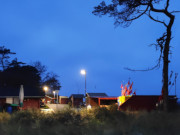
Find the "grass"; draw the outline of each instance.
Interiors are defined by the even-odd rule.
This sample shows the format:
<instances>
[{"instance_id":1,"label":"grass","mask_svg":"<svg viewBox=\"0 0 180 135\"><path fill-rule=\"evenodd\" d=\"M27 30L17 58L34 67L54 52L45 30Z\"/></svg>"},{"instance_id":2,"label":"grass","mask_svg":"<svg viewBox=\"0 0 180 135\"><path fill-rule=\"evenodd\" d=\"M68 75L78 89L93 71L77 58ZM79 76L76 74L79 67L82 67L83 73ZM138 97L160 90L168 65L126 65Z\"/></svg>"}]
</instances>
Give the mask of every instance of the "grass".
<instances>
[{"instance_id":1,"label":"grass","mask_svg":"<svg viewBox=\"0 0 180 135\"><path fill-rule=\"evenodd\" d=\"M180 135L179 127L180 123L180 111L168 113L160 112L156 111L152 112L142 112L130 113L118 111L112 107L108 109L104 108L98 108L90 110L82 109L81 111L77 111L69 109L54 113L50 114L45 114L41 113L37 110L22 111L16 112L12 114L4 113L0 113L0 135Z\"/></svg>"}]
</instances>

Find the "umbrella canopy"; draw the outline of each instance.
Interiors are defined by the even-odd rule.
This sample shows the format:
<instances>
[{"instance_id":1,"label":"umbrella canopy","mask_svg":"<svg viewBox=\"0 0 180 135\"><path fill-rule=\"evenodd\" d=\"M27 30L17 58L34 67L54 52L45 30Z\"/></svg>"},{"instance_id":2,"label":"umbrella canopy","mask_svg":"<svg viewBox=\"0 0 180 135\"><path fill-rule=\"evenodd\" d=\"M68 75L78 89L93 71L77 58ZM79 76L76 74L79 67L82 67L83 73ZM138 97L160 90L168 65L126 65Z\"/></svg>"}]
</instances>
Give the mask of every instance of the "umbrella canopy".
<instances>
[{"instance_id":1,"label":"umbrella canopy","mask_svg":"<svg viewBox=\"0 0 180 135\"><path fill-rule=\"evenodd\" d=\"M22 84L20 87L19 97L20 105L21 108L23 106L24 94L24 89Z\"/></svg>"}]
</instances>

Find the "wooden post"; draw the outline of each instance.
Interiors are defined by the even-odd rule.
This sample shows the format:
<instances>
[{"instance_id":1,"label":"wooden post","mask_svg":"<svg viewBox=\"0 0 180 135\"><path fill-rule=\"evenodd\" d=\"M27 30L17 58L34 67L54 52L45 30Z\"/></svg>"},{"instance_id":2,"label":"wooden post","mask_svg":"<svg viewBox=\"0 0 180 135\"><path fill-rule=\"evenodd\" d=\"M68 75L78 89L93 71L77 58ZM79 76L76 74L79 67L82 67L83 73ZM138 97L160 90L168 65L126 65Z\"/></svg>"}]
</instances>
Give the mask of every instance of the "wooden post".
<instances>
[{"instance_id":1,"label":"wooden post","mask_svg":"<svg viewBox=\"0 0 180 135\"><path fill-rule=\"evenodd\" d=\"M100 98L98 98L98 104L100 107Z\"/></svg>"}]
</instances>

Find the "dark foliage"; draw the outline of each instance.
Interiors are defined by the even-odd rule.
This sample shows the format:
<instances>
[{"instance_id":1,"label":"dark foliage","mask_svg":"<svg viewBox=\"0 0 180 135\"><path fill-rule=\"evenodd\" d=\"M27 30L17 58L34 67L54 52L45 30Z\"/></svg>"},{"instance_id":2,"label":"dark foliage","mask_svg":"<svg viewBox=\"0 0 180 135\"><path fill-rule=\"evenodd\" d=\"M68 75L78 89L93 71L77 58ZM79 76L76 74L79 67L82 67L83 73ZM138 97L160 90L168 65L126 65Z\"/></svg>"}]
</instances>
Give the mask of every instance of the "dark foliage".
<instances>
[{"instance_id":1,"label":"dark foliage","mask_svg":"<svg viewBox=\"0 0 180 135\"><path fill-rule=\"evenodd\" d=\"M1 46L0 49L0 64L3 70L7 68L10 62L7 60L11 57L8 55L15 54L17 53L11 52L11 50L6 48L3 46Z\"/></svg>"},{"instance_id":2,"label":"dark foliage","mask_svg":"<svg viewBox=\"0 0 180 135\"><path fill-rule=\"evenodd\" d=\"M0 113L0 134L7 135L25 135L23 134L30 135L72 135L153 135L151 134L160 135L179 135L180 113L178 112L171 113L157 112L139 112L129 113L117 111L112 112L104 108L98 108L93 110L85 115L80 112L76 112L72 110L68 110L54 113L50 114L44 114L37 111L25 111L17 112L11 115L4 113Z\"/></svg>"},{"instance_id":3,"label":"dark foliage","mask_svg":"<svg viewBox=\"0 0 180 135\"><path fill-rule=\"evenodd\" d=\"M38 71L41 77L41 84L42 88L44 86L48 86L51 91L54 90L60 90L61 86L59 81L58 78L59 76L52 72L48 73L50 72L47 72L47 67L43 65L42 64L41 62L37 61L33 63L32 66L35 67Z\"/></svg>"},{"instance_id":4,"label":"dark foliage","mask_svg":"<svg viewBox=\"0 0 180 135\"><path fill-rule=\"evenodd\" d=\"M19 67L26 64L26 63L18 61L16 57L15 59L10 62L12 63L9 63L8 68L13 67Z\"/></svg>"},{"instance_id":5,"label":"dark foliage","mask_svg":"<svg viewBox=\"0 0 180 135\"><path fill-rule=\"evenodd\" d=\"M55 74L51 72L52 73L47 73L45 77L42 82L44 84L42 85L46 85L52 90L59 90L61 87L60 82L59 84L58 76Z\"/></svg>"},{"instance_id":6,"label":"dark foliage","mask_svg":"<svg viewBox=\"0 0 180 135\"><path fill-rule=\"evenodd\" d=\"M26 65L28 66L20 66L12 67L8 68L3 71L0 71L0 85L1 87L12 86L18 86L18 87L22 84L27 86L36 87L40 87L40 81L41 79L39 73L36 68Z\"/></svg>"},{"instance_id":7,"label":"dark foliage","mask_svg":"<svg viewBox=\"0 0 180 135\"><path fill-rule=\"evenodd\" d=\"M162 0L113 0L110 2L112 3L108 5L103 1L97 6L93 9L95 9L93 12L94 15L97 15L101 17L103 15L109 15L109 17L113 17L115 19L115 23L114 23L116 26L121 25L126 27L130 25L132 21L138 18L146 12L149 7L150 2L157 3Z\"/></svg>"}]
</instances>

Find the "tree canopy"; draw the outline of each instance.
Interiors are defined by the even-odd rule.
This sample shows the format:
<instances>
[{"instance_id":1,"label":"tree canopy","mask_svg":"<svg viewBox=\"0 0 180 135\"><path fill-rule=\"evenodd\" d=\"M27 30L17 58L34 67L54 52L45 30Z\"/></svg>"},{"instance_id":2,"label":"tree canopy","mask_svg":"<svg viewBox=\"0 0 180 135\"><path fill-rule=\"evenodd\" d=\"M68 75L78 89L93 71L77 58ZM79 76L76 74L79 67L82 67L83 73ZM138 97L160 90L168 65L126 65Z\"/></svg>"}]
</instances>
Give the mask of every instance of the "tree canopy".
<instances>
[{"instance_id":1,"label":"tree canopy","mask_svg":"<svg viewBox=\"0 0 180 135\"><path fill-rule=\"evenodd\" d=\"M0 46L0 64L3 70L7 68L10 62L7 60L11 57L8 55L15 54L17 53L11 52L11 50L4 47L5 46Z\"/></svg>"},{"instance_id":2,"label":"tree canopy","mask_svg":"<svg viewBox=\"0 0 180 135\"><path fill-rule=\"evenodd\" d=\"M39 74L37 69L36 68L32 66L27 65L25 66L11 67L4 70L5 71L0 71L0 87L8 87L6 86L18 87L22 84L26 86L33 87L40 87L40 82L41 78Z\"/></svg>"},{"instance_id":3,"label":"tree canopy","mask_svg":"<svg viewBox=\"0 0 180 135\"><path fill-rule=\"evenodd\" d=\"M1 55L0 59L2 67L3 70L0 70L0 87L7 87L9 86L14 87L18 87L21 85L22 85L33 88L34 87L41 89L42 89L43 85L46 85L50 87L52 91L53 90L59 90L61 86L57 76L56 74L52 72L53 73L46 72L47 70L46 66L42 65L41 62L38 61L33 63L32 65L28 65L22 62L19 62L16 57L15 59L14 59L10 62L8 59L12 58L8 55L11 54L15 54L10 51L10 49L8 49L3 46L1 47L0 48L0 55Z\"/></svg>"},{"instance_id":4,"label":"tree canopy","mask_svg":"<svg viewBox=\"0 0 180 135\"><path fill-rule=\"evenodd\" d=\"M47 67L43 65L42 64L41 62L37 61L32 64L38 71L41 77L41 86L48 86L50 90L51 91L56 90L60 90L61 86L61 85L58 79L59 76L56 74L52 72L47 72Z\"/></svg>"},{"instance_id":5,"label":"tree canopy","mask_svg":"<svg viewBox=\"0 0 180 135\"><path fill-rule=\"evenodd\" d=\"M125 26L129 26L132 22L132 21L137 19L144 15L146 15L150 17L153 21L156 21L163 24L163 25L167 26L167 24L163 21L158 20L156 19L152 16L151 15L152 12L162 13L169 17L173 16L172 13L176 11L168 12L169 2L169 0L164 0L166 1L166 5L164 9L156 9L155 6L161 2L159 1L165 1L163 0L113 0L110 2L112 3L107 5L105 1L102 1L99 5L94 8L93 14L96 15L100 16L105 15L109 15L109 17L113 17L115 19L115 23L113 23L117 26L120 25Z\"/></svg>"}]
</instances>

